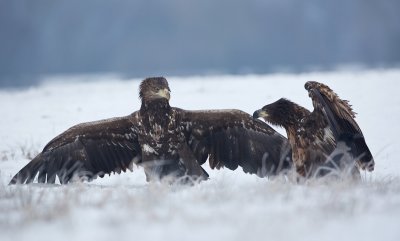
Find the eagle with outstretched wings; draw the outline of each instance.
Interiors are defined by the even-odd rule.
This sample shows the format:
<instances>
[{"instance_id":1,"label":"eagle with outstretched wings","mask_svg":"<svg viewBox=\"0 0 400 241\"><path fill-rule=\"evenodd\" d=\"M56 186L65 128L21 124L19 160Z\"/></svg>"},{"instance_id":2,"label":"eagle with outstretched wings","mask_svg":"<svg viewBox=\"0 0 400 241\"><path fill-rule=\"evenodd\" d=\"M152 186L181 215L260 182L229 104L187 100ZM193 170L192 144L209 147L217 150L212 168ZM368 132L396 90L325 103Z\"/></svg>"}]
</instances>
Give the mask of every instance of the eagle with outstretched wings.
<instances>
[{"instance_id":1,"label":"eagle with outstretched wings","mask_svg":"<svg viewBox=\"0 0 400 241\"><path fill-rule=\"evenodd\" d=\"M167 80L161 77L143 79L140 86L141 109L127 116L80 124L72 127L49 142L42 151L13 177L10 184L38 182L43 183L55 183L58 179L61 185L75 180L91 180L97 177L102 177L107 174L124 172L135 164L143 167L148 181L172 176L175 181L185 178L197 180L207 179L209 174L200 166L208 160L211 168L217 168L226 167L233 170L240 166L244 172L255 174L261 177L277 174L291 167L291 151L287 139L262 121L254 119L248 114L239 110L215 110L189 111L171 107L169 103L170 95L170 89Z\"/></svg>"},{"instance_id":2,"label":"eagle with outstretched wings","mask_svg":"<svg viewBox=\"0 0 400 241\"><path fill-rule=\"evenodd\" d=\"M355 113L350 105L348 101L340 99L337 94L326 85L314 81L310 81L305 84L305 88L312 100L314 108L312 112L284 98L265 106L261 109L254 112L253 117L257 118L261 117L266 121L272 124L285 128L289 142L292 148L292 158L297 172L301 177L323 176L330 174L349 174L350 176L358 179L360 176L359 169L373 171L374 169L374 160L370 151L366 143L362 132L355 120Z\"/></svg>"}]
</instances>

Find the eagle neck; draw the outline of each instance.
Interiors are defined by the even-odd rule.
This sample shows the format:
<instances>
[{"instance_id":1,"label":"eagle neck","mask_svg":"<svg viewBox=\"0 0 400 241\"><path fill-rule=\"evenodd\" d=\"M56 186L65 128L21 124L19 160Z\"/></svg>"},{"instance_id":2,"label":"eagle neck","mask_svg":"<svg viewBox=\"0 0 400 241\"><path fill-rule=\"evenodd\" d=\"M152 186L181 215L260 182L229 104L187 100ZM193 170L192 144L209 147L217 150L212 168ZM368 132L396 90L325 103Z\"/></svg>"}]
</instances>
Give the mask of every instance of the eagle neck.
<instances>
[{"instance_id":1,"label":"eagle neck","mask_svg":"<svg viewBox=\"0 0 400 241\"><path fill-rule=\"evenodd\" d=\"M140 111L142 114L147 113L152 113L157 112L155 113L164 112L162 113L168 112L171 110L171 106L169 105L169 101L166 99L154 99L156 100L144 101L143 101L141 106Z\"/></svg>"}]
</instances>

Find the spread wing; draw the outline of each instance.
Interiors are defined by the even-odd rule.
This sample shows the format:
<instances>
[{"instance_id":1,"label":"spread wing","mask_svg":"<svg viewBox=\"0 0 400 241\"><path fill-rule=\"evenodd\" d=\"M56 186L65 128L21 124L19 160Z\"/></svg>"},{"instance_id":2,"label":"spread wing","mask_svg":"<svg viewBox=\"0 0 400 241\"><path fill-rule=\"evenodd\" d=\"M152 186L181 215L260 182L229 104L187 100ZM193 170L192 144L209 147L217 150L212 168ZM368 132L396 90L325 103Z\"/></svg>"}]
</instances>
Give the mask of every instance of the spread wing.
<instances>
[{"instance_id":1,"label":"spread wing","mask_svg":"<svg viewBox=\"0 0 400 241\"><path fill-rule=\"evenodd\" d=\"M80 124L69 129L52 140L45 146L44 150L16 174L10 182L10 184L25 183L30 183L34 181L37 175L38 183L54 183L57 177L61 183L67 183L75 178L91 180L98 176L102 177L106 174L114 172L120 173L132 168L133 163L138 163L141 159L141 153L136 134L131 128L134 125L132 116L115 118Z\"/></svg>"},{"instance_id":2,"label":"spread wing","mask_svg":"<svg viewBox=\"0 0 400 241\"><path fill-rule=\"evenodd\" d=\"M226 167L233 170L240 166L243 168L244 172L255 174L262 177L269 175L273 175L291 167L291 150L287 139L275 131L265 123L253 118L248 114L239 110L188 111L181 110L181 127L185 133L187 141L197 160L202 164L209 158L209 163L211 168L217 168Z\"/></svg>"},{"instance_id":3,"label":"spread wing","mask_svg":"<svg viewBox=\"0 0 400 241\"><path fill-rule=\"evenodd\" d=\"M354 157L358 157L362 163L368 163L372 164L373 158L371 153L366 143L361 130L355 120L355 114L348 102L339 98L336 93L332 91L329 87L320 83L309 81L305 86L309 93L309 95L312 99L315 110L320 110L324 115L328 123L336 142L344 142L349 147L351 152Z\"/></svg>"}]
</instances>

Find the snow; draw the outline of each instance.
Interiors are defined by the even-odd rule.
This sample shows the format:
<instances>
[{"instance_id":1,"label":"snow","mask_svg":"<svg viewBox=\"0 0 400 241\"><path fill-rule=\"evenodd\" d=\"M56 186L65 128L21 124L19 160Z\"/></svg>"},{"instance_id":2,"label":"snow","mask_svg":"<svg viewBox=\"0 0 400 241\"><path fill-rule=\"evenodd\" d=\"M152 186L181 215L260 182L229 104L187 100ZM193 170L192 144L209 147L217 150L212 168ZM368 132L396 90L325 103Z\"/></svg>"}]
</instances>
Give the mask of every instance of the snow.
<instances>
[{"instance_id":1,"label":"snow","mask_svg":"<svg viewBox=\"0 0 400 241\"><path fill-rule=\"evenodd\" d=\"M30 185L6 186L12 176L43 148L46 143L61 132L78 123L126 115L139 108L138 87L140 80L125 80L109 76L84 82L89 77L75 77L64 83L65 77L58 77L56 82L48 81L39 86L21 90L0 90L0 240L111 240L239 240L247 239L282 240L400 240L400 163L396 155L400 143L397 139L399 132L400 99L399 90L400 69L385 70L343 71L322 73L231 76L207 76L179 77L167 76L172 91L171 105L186 109L240 109L250 113L259 108L282 97L286 97L310 109L312 105L303 86L306 81L313 80L326 83L344 99L349 99L358 115L357 120L363 131L376 162L375 172L363 174L363 182L358 184L341 181L328 183L313 181L303 184L292 183L284 178L264 179L245 174L241 170L231 171L226 169L215 171L203 165L210 175L210 180L191 187L166 185L162 183L146 183L142 168L138 168L132 172L107 177L88 183L79 183L65 186L36 184Z\"/></svg>"}]
</instances>

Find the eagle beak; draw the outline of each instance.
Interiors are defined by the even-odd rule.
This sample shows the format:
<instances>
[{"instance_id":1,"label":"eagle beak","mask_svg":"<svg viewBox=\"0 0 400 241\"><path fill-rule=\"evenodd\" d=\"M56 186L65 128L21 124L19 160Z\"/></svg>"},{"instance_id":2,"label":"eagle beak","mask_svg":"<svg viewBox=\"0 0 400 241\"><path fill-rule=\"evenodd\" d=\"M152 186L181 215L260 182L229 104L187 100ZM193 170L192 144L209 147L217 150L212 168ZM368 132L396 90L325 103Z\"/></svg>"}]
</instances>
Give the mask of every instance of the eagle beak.
<instances>
[{"instance_id":1,"label":"eagle beak","mask_svg":"<svg viewBox=\"0 0 400 241\"><path fill-rule=\"evenodd\" d=\"M162 89L160 89L157 93L160 97L167 98L165 99L170 100L170 91L166 88Z\"/></svg>"},{"instance_id":2,"label":"eagle beak","mask_svg":"<svg viewBox=\"0 0 400 241\"><path fill-rule=\"evenodd\" d=\"M263 118L268 117L268 113L265 111L261 109L259 110L258 110L253 113L253 118L258 118L262 117Z\"/></svg>"}]
</instances>

